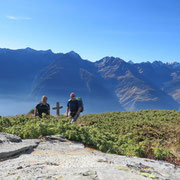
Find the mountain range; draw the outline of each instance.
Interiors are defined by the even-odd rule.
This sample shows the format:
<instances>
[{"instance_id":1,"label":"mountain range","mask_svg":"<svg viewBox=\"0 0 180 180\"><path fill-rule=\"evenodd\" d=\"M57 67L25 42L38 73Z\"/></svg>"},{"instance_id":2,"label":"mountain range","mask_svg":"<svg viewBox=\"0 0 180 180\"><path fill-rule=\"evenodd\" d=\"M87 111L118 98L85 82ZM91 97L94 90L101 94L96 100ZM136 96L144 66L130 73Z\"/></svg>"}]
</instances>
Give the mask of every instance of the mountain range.
<instances>
[{"instance_id":1,"label":"mountain range","mask_svg":"<svg viewBox=\"0 0 180 180\"><path fill-rule=\"evenodd\" d=\"M176 62L170 63L164 63L160 61L136 63L131 61L127 62L119 58L113 57L105 57L95 62L88 61L81 58L80 55L73 51L65 54L61 53L54 53L50 50L44 51L38 51L30 48L15 50L0 48L0 94L2 97L15 96L20 96L32 98L47 95L49 98L65 100L69 97L70 92L74 92L83 98L87 112L95 112L116 111L123 110L128 111L144 109L180 109L180 63Z\"/></svg>"}]
</instances>

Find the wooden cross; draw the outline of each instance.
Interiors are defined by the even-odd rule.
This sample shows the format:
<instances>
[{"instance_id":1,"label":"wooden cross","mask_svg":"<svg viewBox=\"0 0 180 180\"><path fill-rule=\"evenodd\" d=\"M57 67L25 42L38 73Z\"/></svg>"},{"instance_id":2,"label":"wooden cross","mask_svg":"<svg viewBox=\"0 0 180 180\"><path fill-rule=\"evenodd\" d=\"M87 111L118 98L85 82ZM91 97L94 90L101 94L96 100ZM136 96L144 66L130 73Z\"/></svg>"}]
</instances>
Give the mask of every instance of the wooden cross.
<instances>
[{"instance_id":1,"label":"wooden cross","mask_svg":"<svg viewBox=\"0 0 180 180\"><path fill-rule=\"evenodd\" d=\"M59 102L56 102L56 107L51 108L54 110L56 110L57 117L58 116L60 115L60 109L64 108L63 107L62 105L61 107Z\"/></svg>"}]
</instances>

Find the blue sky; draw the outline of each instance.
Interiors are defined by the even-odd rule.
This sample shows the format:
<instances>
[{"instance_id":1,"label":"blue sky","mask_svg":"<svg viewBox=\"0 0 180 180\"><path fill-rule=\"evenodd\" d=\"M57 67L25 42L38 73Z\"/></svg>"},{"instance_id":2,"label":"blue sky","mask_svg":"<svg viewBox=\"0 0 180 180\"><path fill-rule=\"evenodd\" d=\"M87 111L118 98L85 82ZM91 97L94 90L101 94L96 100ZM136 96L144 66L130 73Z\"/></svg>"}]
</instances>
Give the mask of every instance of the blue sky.
<instances>
[{"instance_id":1,"label":"blue sky","mask_svg":"<svg viewBox=\"0 0 180 180\"><path fill-rule=\"evenodd\" d=\"M15 49L29 47L36 49L52 49L53 52L61 52L65 53L73 50L80 54L82 58L93 61L98 60L105 56L112 56L119 57L127 61L132 60L135 62L160 60L165 62L176 61L180 62L180 0L0 0L0 48L10 48Z\"/></svg>"}]
</instances>

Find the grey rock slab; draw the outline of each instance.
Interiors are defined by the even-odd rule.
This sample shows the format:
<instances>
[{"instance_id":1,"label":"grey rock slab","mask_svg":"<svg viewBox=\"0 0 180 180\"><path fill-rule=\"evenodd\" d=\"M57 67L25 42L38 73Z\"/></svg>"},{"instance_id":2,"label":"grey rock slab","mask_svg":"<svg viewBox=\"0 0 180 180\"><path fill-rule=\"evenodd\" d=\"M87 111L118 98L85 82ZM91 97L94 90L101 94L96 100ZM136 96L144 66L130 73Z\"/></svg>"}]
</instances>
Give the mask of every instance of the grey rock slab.
<instances>
[{"instance_id":1,"label":"grey rock slab","mask_svg":"<svg viewBox=\"0 0 180 180\"><path fill-rule=\"evenodd\" d=\"M22 142L21 138L15 135L4 133L0 132L0 142L14 142L19 143L17 142Z\"/></svg>"},{"instance_id":2,"label":"grey rock slab","mask_svg":"<svg viewBox=\"0 0 180 180\"><path fill-rule=\"evenodd\" d=\"M33 148L37 147L37 146L40 141L40 140L35 139L33 140L34 139L31 139L27 140L23 140L23 141L18 143L6 142L0 144L0 159L8 158L9 157L23 152Z\"/></svg>"},{"instance_id":3,"label":"grey rock slab","mask_svg":"<svg viewBox=\"0 0 180 180\"><path fill-rule=\"evenodd\" d=\"M165 180L165 179L176 180L180 180L180 169L174 167L174 165L165 162L133 157L129 157L110 154L104 153L97 151L93 151L84 147L85 146L81 144L68 141L69 142L61 142L58 140L42 140L36 148L29 154L22 154L19 157L0 162L0 179L6 180L12 180L16 179L25 180L35 180L40 179L44 180L49 179L55 180L59 179L66 180L122 180L136 180L152 179L148 175L155 178Z\"/></svg>"},{"instance_id":4,"label":"grey rock slab","mask_svg":"<svg viewBox=\"0 0 180 180\"><path fill-rule=\"evenodd\" d=\"M97 173L99 179L102 180L111 180L109 179L116 180L131 180L129 179L137 180L141 180L150 179L148 178L147 178L136 173L135 173L128 171L120 170L120 171L113 169L101 169L103 170L99 170Z\"/></svg>"},{"instance_id":5,"label":"grey rock slab","mask_svg":"<svg viewBox=\"0 0 180 180\"><path fill-rule=\"evenodd\" d=\"M62 142L68 141L61 135L49 135L51 136L46 136L47 139L52 140L58 140Z\"/></svg>"}]
</instances>

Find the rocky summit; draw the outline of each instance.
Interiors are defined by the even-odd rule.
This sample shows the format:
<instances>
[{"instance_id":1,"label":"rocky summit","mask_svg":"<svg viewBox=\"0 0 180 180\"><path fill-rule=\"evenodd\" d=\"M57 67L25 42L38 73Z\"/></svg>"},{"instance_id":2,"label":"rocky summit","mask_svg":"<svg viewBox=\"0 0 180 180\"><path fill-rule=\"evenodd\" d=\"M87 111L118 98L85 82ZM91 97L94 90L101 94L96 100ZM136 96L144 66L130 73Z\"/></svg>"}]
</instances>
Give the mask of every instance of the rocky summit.
<instances>
[{"instance_id":1,"label":"rocky summit","mask_svg":"<svg viewBox=\"0 0 180 180\"><path fill-rule=\"evenodd\" d=\"M166 162L140 158L123 156L104 153L90 148L84 147L84 145L79 143L66 140L60 135L49 136L39 139L23 140L19 140L20 138L16 136L1 133L0 136L1 143L0 144L0 179L4 180L19 179L32 180L39 179L37 180L51 179L56 180L60 179L69 180L118 180L130 179L137 180L149 179L176 180L180 179L180 167Z\"/></svg>"}]
</instances>

